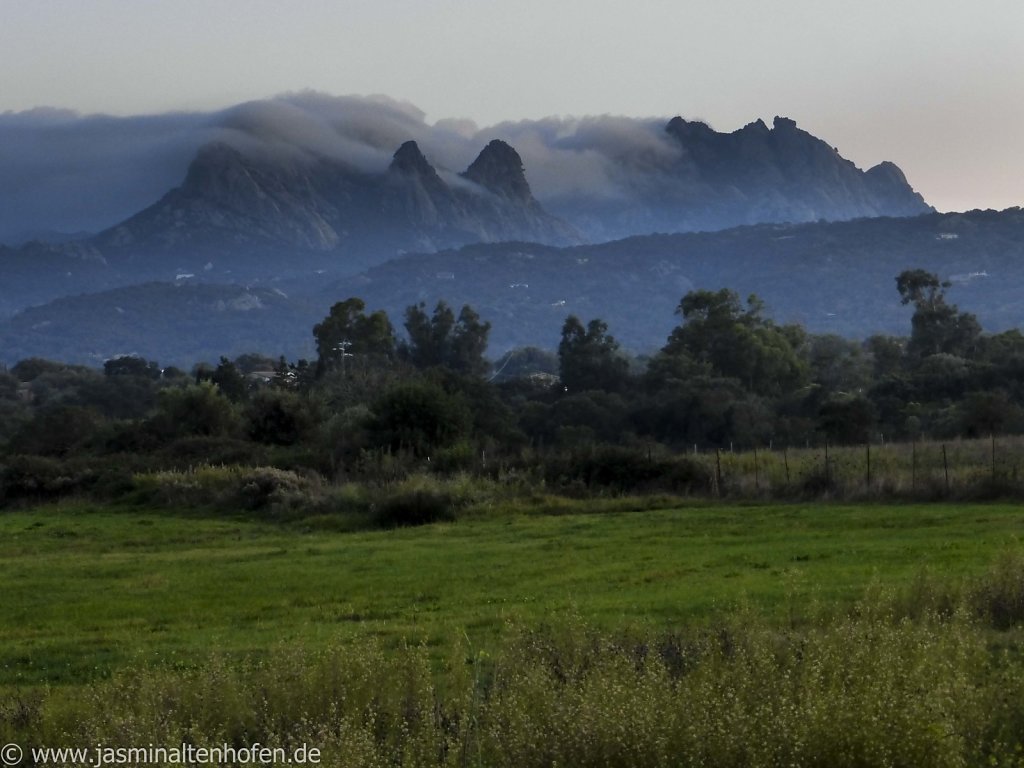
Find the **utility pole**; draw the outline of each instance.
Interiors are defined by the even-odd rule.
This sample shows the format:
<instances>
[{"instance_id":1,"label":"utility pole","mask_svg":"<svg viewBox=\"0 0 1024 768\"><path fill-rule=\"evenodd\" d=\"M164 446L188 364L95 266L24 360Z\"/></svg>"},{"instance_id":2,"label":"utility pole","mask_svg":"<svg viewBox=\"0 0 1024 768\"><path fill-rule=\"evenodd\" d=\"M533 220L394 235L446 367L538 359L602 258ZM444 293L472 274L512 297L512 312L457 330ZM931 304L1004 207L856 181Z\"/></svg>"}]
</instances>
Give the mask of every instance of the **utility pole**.
<instances>
[{"instance_id":1,"label":"utility pole","mask_svg":"<svg viewBox=\"0 0 1024 768\"><path fill-rule=\"evenodd\" d=\"M339 353L341 362L341 369L343 378L345 374L345 357L354 357L354 354L347 351L352 345L352 342L346 339L340 341L333 347L333 351Z\"/></svg>"}]
</instances>

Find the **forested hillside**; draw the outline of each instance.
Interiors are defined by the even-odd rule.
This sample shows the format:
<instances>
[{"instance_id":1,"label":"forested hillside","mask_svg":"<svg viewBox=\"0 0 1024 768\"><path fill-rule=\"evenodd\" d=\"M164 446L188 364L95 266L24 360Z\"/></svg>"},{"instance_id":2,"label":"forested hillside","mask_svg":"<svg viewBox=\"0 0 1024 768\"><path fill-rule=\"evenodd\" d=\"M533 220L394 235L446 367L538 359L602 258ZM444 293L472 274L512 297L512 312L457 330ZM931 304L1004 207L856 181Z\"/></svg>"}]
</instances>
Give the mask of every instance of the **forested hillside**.
<instances>
[{"instance_id":1,"label":"forested hillside","mask_svg":"<svg viewBox=\"0 0 1024 768\"><path fill-rule=\"evenodd\" d=\"M471 305L494 325L487 354L493 359L517 345L554 349L566 314L604 319L627 350L648 354L665 344L681 297L691 290L728 288L743 297L755 292L765 303L765 314L779 324L797 323L814 333L831 333L858 340L876 333L904 334L912 313L900 303L893 278L905 269L923 268L950 282L949 299L977 315L986 331L995 332L1024 325L1024 212L1013 209L897 219L865 219L851 222L743 227L722 232L638 237L599 245L559 248L523 243L476 245L433 254L412 254L342 281L320 275L235 285L195 283L194 278L82 295L26 310L0 326L0 359L10 365L27 356L41 356L97 366L110 357L130 352L182 366L250 351L292 358L309 357L308 328L337 300L354 295L385 311L398 328L406 307L423 301L430 306L442 300L453 306Z\"/></svg>"},{"instance_id":2,"label":"forested hillside","mask_svg":"<svg viewBox=\"0 0 1024 768\"><path fill-rule=\"evenodd\" d=\"M743 299L730 289L690 291L679 302L666 343L647 357L628 355L603 317L569 315L563 319L557 354L534 348L514 348L492 365L484 356L494 324L470 306L415 304L406 307L401 337L385 312L355 297L335 303L307 337L315 355L298 361L247 354L183 371L135 356L113 357L99 370L29 357L0 374L0 496L10 501L87 490L118 494L137 486L142 474L220 464L249 468L236 478L259 505L282 484L301 495L311 491L310 477L329 482L344 478L378 484L422 471L444 475L466 472L484 477L512 474L553 489L662 490L721 494L722 474L685 454L717 449L852 445L1024 433L1024 336L1017 330L985 334L977 317L949 301L950 282L916 268L896 275L893 293L910 315L906 334L854 340L773 321L758 296ZM828 491L834 478L826 453L823 476L789 476L771 492L785 495ZM997 480L994 446L987 491L1016 487L1016 469ZM245 473L273 467L262 480ZM412 512L412 523L434 512Z\"/></svg>"}]
</instances>

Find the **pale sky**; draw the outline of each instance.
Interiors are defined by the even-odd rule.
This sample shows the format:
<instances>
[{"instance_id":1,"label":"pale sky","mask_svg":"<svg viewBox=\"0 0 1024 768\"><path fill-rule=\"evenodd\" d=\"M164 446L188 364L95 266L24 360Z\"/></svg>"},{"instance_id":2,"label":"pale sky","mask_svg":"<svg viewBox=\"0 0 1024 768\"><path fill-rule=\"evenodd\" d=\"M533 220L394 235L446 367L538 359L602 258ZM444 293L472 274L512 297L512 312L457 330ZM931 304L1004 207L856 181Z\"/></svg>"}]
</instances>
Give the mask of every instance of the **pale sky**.
<instances>
[{"instance_id":1,"label":"pale sky","mask_svg":"<svg viewBox=\"0 0 1024 768\"><path fill-rule=\"evenodd\" d=\"M755 119L787 115L865 169L883 160L895 161L926 200L943 211L1024 205L1024 3L1020 0L635 0L371 0L0 0L0 113L47 106L120 115L215 109L284 92L313 89L333 94L384 94L416 104L432 120L469 117L481 126L512 119L605 114L703 119L720 131L731 131Z\"/></svg>"}]
</instances>

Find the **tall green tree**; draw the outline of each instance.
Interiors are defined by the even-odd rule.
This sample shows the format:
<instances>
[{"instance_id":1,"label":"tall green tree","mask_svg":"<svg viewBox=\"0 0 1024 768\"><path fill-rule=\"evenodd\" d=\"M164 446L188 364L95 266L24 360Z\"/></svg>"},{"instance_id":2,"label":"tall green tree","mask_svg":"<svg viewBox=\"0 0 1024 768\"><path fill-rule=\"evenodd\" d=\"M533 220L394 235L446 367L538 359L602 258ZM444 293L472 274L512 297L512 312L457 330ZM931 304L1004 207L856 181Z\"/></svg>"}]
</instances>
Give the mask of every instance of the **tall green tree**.
<instances>
[{"instance_id":1,"label":"tall green tree","mask_svg":"<svg viewBox=\"0 0 1024 768\"><path fill-rule=\"evenodd\" d=\"M205 381L198 384L181 387L168 388L160 392L156 413L148 420L147 426L154 435L163 440L199 436L225 436L237 432L240 424L239 416L233 405L212 382Z\"/></svg>"},{"instance_id":2,"label":"tall green tree","mask_svg":"<svg viewBox=\"0 0 1024 768\"><path fill-rule=\"evenodd\" d=\"M445 367L453 371L470 376L484 376L490 369L490 365L484 357L492 324L481 320L477 312L467 305L463 306L457 318L445 301L439 301L431 315L427 314L425 304L411 305L406 309L404 325L409 339L401 347L402 355L418 368Z\"/></svg>"},{"instance_id":3,"label":"tall green tree","mask_svg":"<svg viewBox=\"0 0 1024 768\"><path fill-rule=\"evenodd\" d=\"M619 344L613 336L609 334L607 324L599 319L593 319L585 326L575 315L570 315L563 324L558 350L559 372L562 384L567 391L574 393L590 390L622 391L629 381L629 362L620 352Z\"/></svg>"},{"instance_id":4,"label":"tall green tree","mask_svg":"<svg viewBox=\"0 0 1024 768\"><path fill-rule=\"evenodd\" d=\"M394 450L407 450L418 456L429 456L432 451L450 445L469 432L472 422L471 414L460 396L448 393L436 383L424 381L413 381L395 386L387 391L373 404L372 411L374 416L370 426L375 434L379 445L387 446Z\"/></svg>"},{"instance_id":5,"label":"tall green tree","mask_svg":"<svg viewBox=\"0 0 1024 768\"><path fill-rule=\"evenodd\" d=\"M871 361L865 356L863 345L833 334L809 336L806 348L806 357L809 363L811 379L827 393L853 394L861 392L868 388L871 382Z\"/></svg>"},{"instance_id":6,"label":"tall green tree","mask_svg":"<svg viewBox=\"0 0 1024 768\"><path fill-rule=\"evenodd\" d=\"M149 361L136 355L121 355L105 361L103 367L104 375L109 376L133 376L154 379L159 379L161 375L161 369L156 361Z\"/></svg>"},{"instance_id":7,"label":"tall green tree","mask_svg":"<svg viewBox=\"0 0 1024 768\"><path fill-rule=\"evenodd\" d=\"M481 320L479 314L468 305L464 305L460 311L458 319L452 334L448 365L454 371L472 376L485 376L492 366L484 357L486 351L491 324Z\"/></svg>"},{"instance_id":8,"label":"tall green tree","mask_svg":"<svg viewBox=\"0 0 1024 768\"><path fill-rule=\"evenodd\" d=\"M905 339L881 334L875 334L866 339L864 346L872 362L872 374L876 380L899 373L904 362L905 352Z\"/></svg>"},{"instance_id":9,"label":"tall green tree","mask_svg":"<svg viewBox=\"0 0 1024 768\"><path fill-rule=\"evenodd\" d=\"M395 352L395 339L393 327L386 313L380 309L367 315L365 302L361 299L353 297L333 305L327 317L313 328L313 334L316 340L318 355L318 369L322 371L342 365L349 356L377 358L392 358Z\"/></svg>"},{"instance_id":10,"label":"tall green tree","mask_svg":"<svg viewBox=\"0 0 1024 768\"><path fill-rule=\"evenodd\" d=\"M210 379L219 389L223 395L233 402L238 403L247 399L249 387L245 378L233 362L225 356L221 356L219 363L212 373Z\"/></svg>"},{"instance_id":11,"label":"tall green tree","mask_svg":"<svg viewBox=\"0 0 1024 768\"><path fill-rule=\"evenodd\" d=\"M723 289L718 291L698 290L685 294L676 311L683 321L671 334L663 351L667 355L684 353L697 362L708 365L717 375L737 379L749 390L760 395L777 395L792 390L806 382L808 368L795 349L803 335L798 329L778 326L762 316L763 304L755 295L749 296L745 309L734 291Z\"/></svg>"},{"instance_id":12,"label":"tall green tree","mask_svg":"<svg viewBox=\"0 0 1024 768\"><path fill-rule=\"evenodd\" d=\"M417 367L424 369L443 365L446 358L451 334L456 322L453 310L443 301L439 301L432 314L428 316L425 303L407 306L404 325L408 335L408 340L401 348L404 357Z\"/></svg>"},{"instance_id":13,"label":"tall green tree","mask_svg":"<svg viewBox=\"0 0 1024 768\"><path fill-rule=\"evenodd\" d=\"M818 426L832 441L847 444L867 442L877 419L877 412L873 404L866 397L860 396L847 396L832 397L821 405L818 415Z\"/></svg>"},{"instance_id":14,"label":"tall green tree","mask_svg":"<svg viewBox=\"0 0 1024 768\"><path fill-rule=\"evenodd\" d=\"M992 391L972 392L965 397L959 408L961 416L963 433L969 437L982 437L1003 431L1007 425L1019 424L1021 413L1021 407L1013 402L1004 390L998 389Z\"/></svg>"},{"instance_id":15,"label":"tall green tree","mask_svg":"<svg viewBox=\"0 0 1024 768\"><path fill-rule=\"evenodd\" d=\"M975 315L959 311L957 305L947 303L944 292L952 285L947 281L941 281L937 276L922 269L904 270L896 279L902 305L912 304L914 308L911 337L908 346L908 354L917 359L923 359L931 355L943 353L969 358L976 352L981 332L981 327Z\"/></svg>"},{"instance_id":16,"label":"tall green tree","mask_svg":"<svg viewBox=\"0 0 1024 768\"><path fill-rule=\"evenodd\" d=\"M90 409L78 406L55 403L46 405L36 410L31 420L21 426L20 430L12 437L10 449L14 452L59 457L65 457L80 452L83 446L97 431L101 421L98 415Z\"/></svg>"},{"instance_id":17,"label":"tall green tree","mask_svg":"<svg viewBox=\"0 0 1024 768\"><path fill-rule=\"evenodd\" d=\"M252 397L244 411L247 432L252 439L261 443L281 445L292 445L301 441L311 429L314 423L314 417L309 401L294 392L278 388L268 388L258 392Z\"/></svg>"}]
</instances>

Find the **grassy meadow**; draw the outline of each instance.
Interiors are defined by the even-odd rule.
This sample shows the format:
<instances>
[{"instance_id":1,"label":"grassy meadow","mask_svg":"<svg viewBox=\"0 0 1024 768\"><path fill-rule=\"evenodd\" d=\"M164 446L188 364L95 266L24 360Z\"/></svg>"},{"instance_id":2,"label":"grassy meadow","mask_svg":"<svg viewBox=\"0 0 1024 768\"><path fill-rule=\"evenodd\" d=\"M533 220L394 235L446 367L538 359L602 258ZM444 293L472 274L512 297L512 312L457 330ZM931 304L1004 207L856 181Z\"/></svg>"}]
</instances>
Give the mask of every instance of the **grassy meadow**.
<instances>
[{"instance_id":1,"label":"grassy meadow","mask_svg":"<svg viewBox=\"0 0 1024 768\"><path fill-rule=\"evenodd\" d=\"M223 512L71 504L7 511L0 515L0 689L0 736L35 745L75 742L318 743L334 765L905 765L1024 764L1017 728L1024 723L1024 667L1016 609L1024 617L1024 512L1015 504L735 504L622 498L503 508L471 507L455 522L388 530L338 532L304 522L281 524ZM1007 628L992 617L1005 608L1012 615Z\"/></svg>"},{"instance_id":2,"label":"grassy meadow","mask_svg":"<svg viewBox=\"0 0 1024 768\"><path fill-rule=\"evenodd\" d=\"M7 512L0 517L0 576L5 588L0 610L0 683L73 682L104 674L136 657L186 659L209 648L249 654L294 641L316 645L365 635L388 641L448 645L467 634L475 644L490 645L508 623L534 624L574 614L598 627L671 626L709 620L747 601L774 617L809 614L814 605L849 604L872 583L904 585L926 569L950 578L975 573L1024 539L1024 516L1016 505L820 505L688 506L674 509L588 514L479 516L432 526L339 534L235 518L73 506Z\"/></svg>"}]
</instances>

